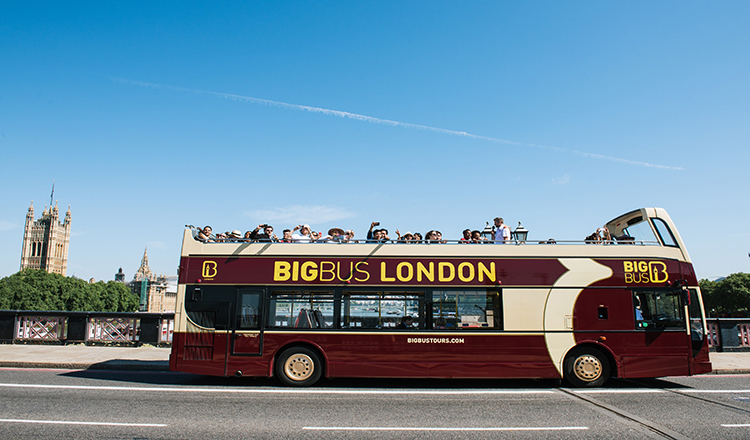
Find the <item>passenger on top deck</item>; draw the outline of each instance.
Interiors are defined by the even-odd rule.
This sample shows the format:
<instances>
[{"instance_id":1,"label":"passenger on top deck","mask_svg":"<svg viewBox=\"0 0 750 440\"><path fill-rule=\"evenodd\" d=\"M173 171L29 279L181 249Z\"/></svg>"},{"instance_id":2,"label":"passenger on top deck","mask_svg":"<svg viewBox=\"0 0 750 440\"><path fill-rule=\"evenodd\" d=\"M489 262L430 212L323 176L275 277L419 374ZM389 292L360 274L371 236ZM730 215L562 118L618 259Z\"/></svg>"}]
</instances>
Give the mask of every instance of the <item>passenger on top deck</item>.
<instances>
[{"instance_id":1,"label":"passenger on top deck","mask_svg":"<svg viewBox=\"0 0 750 440\"><path fill-rule=\"evenodd\" d=\"M292 241L292 231L289 229L284 229L283 232L283 238L279 241L286 243L291 243Z\"/></svg>"},{"instance_id":2,"label":"passenger on top deck","mask_svg":"<svg viewBox=\"0 0 750 440\"><path fill-rule=\"evenodd\" d=\"M596 244L600 242L600 238L597 232L594 232L585 238L584 241L587 244Z\"/></svg>"},{"instance_id":3,"label":"passenger on top deck","mask_svg":"<svg viewBox=\"0 0 750 440\"><path fill-rule=\"evenodd\" d=\"M417 232L416 231L413 235L414 237L414 243L422 243L423 241L423 237L421 233Z\"/></svg>"},{"instance_id":4,"label":"passenger on top deck","mask_svg":"<svg viewBox=\"0 0 750 440\"><path fill-rule=\"evenodd\" d=\"M274 229L272 225L266 224L259 224L251 233L250 239L265 242L278 242L278 237L273 233ZM259 233L262 228L263 232Z\"/></svg>"},{"instance_id":5,"label":"passenger on top deck","mask_svg":"<svg viewBox=\"0 0 750 440\"><path fill-rule=\"evenodd\" d=\"M307 243L312 241L311 231L310 226L306 224L302 224L294 227L294 231L291 235L292 242Z\"/></svg>"},{"instance_id":6,"label":"passenger on top deck","mask_svg":"<svg viewBox=\"0 0 750 440\"><path fill-rule=\"evenodd\" d=\"M427 233L425 238L425 242L430 243L446 243L446 241L442 239L442 234L440 231L436 230L432 230Z\"/></svg>"},{"instance_id":7,"label":"passenger on top deck","mask_svg":"<svg viewBox=\"0 0 750 440\"><path fill-rule=\"evenodd\" d=\"M323 241L328 242L343 242L345 239L345 233L343 229L339 228L330 228L327 236L323 238Z\"/></svg>"},{"instance_id":8,"label":"passenger on top deck","mask_svg":"<svg viewBox=\"0 0 750 440\"><path fill-rule=\"evenodd\" d=\"M463 236L459 241L460 244L467 244L472 242L472 233L470 229L466 229L461 232Z\"/></svg>"},{"instance_id":9,"label":"passenger on top deck","mask_svg":"<svg viewBox=\"0 0 750 440\"><path fill-rule=\"evenodd\" d=\"M613 240L607 227L605 226L603 227L598 229L597 232L600 236L602 240L605 244L611 244Z\"/></svg>"},{"instance_id":10,"label":"passenger on top deck","mask_svg":"<svg viewBox=\"0 0 750 440\"><path fill-rule=\"evenodd\" d=\"M240 230L234 230L232 231L227 233L227 239L226 241L230 242L234 242L241 241L242 239L242 234Z\"/></svg>"},{"instance_id":11,"label":"passenger on top deck","mask_svg":"<svg viewBox=\"0 0 750 440\"><path fill-rule=\"evenodd\" d=\"M397 242L400 243L413 243L414 241L414 235L409 231L408 231L402 236L399 231L398 229L395 231L398 237Z\"/></svg>"},{"instance_id":12,"label":"passenger on top deck","mask_svg":"<svg viewBox=\"0 0 750 440\"><path fill-rule=\"evenodd\" d=\"M355 233L353 230L349 229L345 231L345 235L344 242L352 242L356 243L359 241L353 240Z\"/></svg>"},{"instance_id":13,"label":"passenger on top deck","mask_svg":"<svg viewBox=\"0 0 750 440\"><path fill-rule=\"evenodd\" d=\"M374 227L380 225L380 222L372 222L369 230L367 236L367 241L374 241L382 243L389 241L388 233L387 229L377 229L373 230Z\"/></svg>"},{"instance_id":14,"label":"passenger on top deck","mask_svg":"<svg viewBox=\"0 0 750 440\"><path fill-rule=\"evenodd\" d=\"M203 229L199 229L197 234L195 238L197 241L208 242L212 242L213 240L212 234L212 230L211 226L206 225Z\"/></svg>"},{"instance_id":15,"label":"passenger on top deck","mask_svg":"<svg viewBox=\"0 0 750 440\"><path fill-rule=\"evenodd\" d=\"M496 228L495 233L495 244L502 244L509 243L511 238L511 232L508 226L504 224L504 220L500 217L496 217L494 220L494 224Z\"/></svg>"},{"instance_id":16,"label":"passenger on top deck","mask_svg":"<svg viewBox=\"0 0 750 440\"><path fill-rule=\"evenodd\" d=\"M474 230L471 232L472 242L473 243L482 243L487 242L485 238L481 236L481 232L478 230Z\"/></svg>"}]
</instances>

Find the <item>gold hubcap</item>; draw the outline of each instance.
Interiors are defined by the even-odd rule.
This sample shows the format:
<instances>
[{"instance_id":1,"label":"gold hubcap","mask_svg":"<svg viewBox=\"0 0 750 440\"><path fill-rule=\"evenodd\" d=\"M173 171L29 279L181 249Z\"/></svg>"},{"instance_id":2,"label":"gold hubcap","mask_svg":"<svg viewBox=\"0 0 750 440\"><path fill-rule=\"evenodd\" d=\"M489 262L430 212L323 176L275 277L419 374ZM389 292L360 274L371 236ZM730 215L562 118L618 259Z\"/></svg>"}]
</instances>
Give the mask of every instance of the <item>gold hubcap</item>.
<instances>
[{"instance_id":1,"label":"gold hubcap","mask_svg":"<svg viewBox=\"0 0 750 440\"><path fill-rule=\"evenodd\" d=\"M314 371L314 362L308 355L302 354L294 354L287 359L284 366L284 370L288 378L295 381L302 381L310 377Z\"/></svg>"},{"instance_id":2,"label":"gold hubcap","mask_svg":"<svg viewBox=\"0 0 750 440\"><path fill-rule=\"evenodd\" d=\"M602 373L602 365L600 361L597 357L586 354L578 357L574 363L574 373L578 379L588 382L594 381L600 377Z\"/></svg>"}]
</instances>

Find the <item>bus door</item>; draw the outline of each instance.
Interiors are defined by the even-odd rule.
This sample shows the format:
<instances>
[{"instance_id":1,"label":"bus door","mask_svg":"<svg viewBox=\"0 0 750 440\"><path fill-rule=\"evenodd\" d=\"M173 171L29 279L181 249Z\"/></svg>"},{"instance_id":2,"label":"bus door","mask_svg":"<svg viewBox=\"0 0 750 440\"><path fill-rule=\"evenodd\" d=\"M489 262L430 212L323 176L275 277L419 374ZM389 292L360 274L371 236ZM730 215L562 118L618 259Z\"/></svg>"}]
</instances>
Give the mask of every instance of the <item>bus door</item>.
<instances>
[{"instance_id":1,"label":"bus door","mask_svg":"<svg viewBox=\"0 0 750 440\"><path fill-rule=\"evenodd\" d=\"M684 296L689 300L687 306L689 318L689 327L690 333L689 338L689 342L691 349L691 359L700 362L709 362L708 350L703 350L706 345L706 337L707 333L705 320L702 312L703 308L699 296L698 289L691 288L686 291ZM695 371L696 363L690 362L691 369L690 374L698 374L706 371Z\"/></svg>"},{"instance_id":2,"label":"bus door","mask_svg":"<svg viewBox=\"0 0 750 440\"><path fill-rule=\"evenodd\" d=\"M263 343L261 325L261 313L264 294L264 289L256 288L240 288L237 293L236 310L232 335L232 355L261 355Z\"/></svg>"}]
</instances>

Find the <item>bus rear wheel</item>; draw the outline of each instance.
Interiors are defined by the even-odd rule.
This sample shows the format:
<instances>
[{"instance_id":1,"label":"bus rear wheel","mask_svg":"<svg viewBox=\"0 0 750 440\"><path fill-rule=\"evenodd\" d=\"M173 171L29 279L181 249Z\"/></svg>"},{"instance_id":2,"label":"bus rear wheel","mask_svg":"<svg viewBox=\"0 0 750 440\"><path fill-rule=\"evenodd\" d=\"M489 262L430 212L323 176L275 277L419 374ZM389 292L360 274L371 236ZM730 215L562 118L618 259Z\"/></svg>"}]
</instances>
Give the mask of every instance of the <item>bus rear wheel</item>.
<instances>
[{"instance_id":1,"label":"bus rear wheel","mask_svg":"<svg viewBox=\"0 0 750 440\"><path fill-rule=\"evenodd\" d=\"M610 373L610 367L608 359L600 350L589 347L579 347L573 349L567 356L564 362L564 374L566 381L575 387L597 387L602 385L609 379Z\"/></svg>"},{"instance_id":2,"label":"bus rear wheel","mask_svg":"<svg viewBox=\"0 0 750 440\"><path fill-rule=\"evenodd\" d=\"M281 383L288 386L310 386L316 383L320 378L322 374L322 363L316 352L310 349L303 347L291 347L286 349L279 355L276 367L276 376Z\"/></svg>"}]
</instances>

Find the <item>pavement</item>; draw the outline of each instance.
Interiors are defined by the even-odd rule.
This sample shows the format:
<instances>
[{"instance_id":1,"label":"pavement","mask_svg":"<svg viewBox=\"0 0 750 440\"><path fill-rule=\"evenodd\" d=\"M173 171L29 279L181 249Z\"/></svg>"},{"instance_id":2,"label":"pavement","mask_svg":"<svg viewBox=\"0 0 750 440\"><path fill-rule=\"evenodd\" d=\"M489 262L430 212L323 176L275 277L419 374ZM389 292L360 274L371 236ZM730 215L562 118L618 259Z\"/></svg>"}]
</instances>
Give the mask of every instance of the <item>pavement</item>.
<instances>
[{"instance_id":1,"label":"pavement","mask_svg":"<svg viewBox=\"0 0 750 440\"><path fill-rule=\"evenodd\" d=\"M171 348L147 346L135 347L125 347L68 345L64 346L56 345L0 344L0 367L69 369L130 370L167 371ZM750 352L727 352L719 353L711 352L710 356L713 368L713 374L750 374Z\"/></svg>"}]
</instances>

